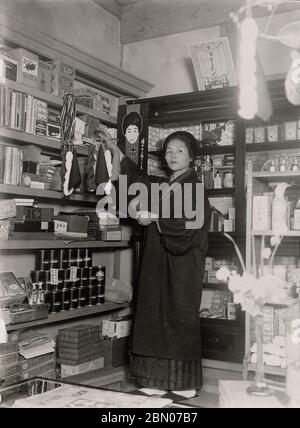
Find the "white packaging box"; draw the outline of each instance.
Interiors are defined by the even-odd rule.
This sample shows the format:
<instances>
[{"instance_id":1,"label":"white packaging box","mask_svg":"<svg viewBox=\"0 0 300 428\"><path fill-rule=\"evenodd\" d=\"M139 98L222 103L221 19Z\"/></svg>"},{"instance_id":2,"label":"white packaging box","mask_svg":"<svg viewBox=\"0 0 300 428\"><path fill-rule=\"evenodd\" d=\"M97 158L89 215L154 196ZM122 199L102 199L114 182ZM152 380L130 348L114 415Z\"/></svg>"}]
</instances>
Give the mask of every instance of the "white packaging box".
<instances>
[{"instance_id":1,"label":"white packaging box","mask_svg":"<svg viewBox=\"0 0 300 428\"><path fill-rule=\"evenodd\" d=\"M253 196L252 219L252 226L253 230L262 231L271 229L271 199L267 196Z\"/></svg>"},{"instance_id":2,"label":"white packaging box","mask_svg":"<svg viewBox=\"0 0 300 428\"><path fill-rule=\"evenodd\" d=\"M102 335L105 336L113 338L114 337L119 338L126 337L130 335L131 324L132 320L123 318L117 318L119 319L109 320L103 320L102 323Z\"/></svg>"},{"instance_id":3,"label":"white packaging box","mask_svg":"<svg viewBox=\"0 0 300 428\"><path fill-rule=\"evenodd\" d=\"M104 367L104 357L99 357L99 358L73 366L71 365L61 364L61 376L62 378L70 376L72 376L91 371L100 369Z\"/></svg>"},{"instance_id":4,"label":"white packaging box","mask_svg":"<svg viewBox=\"0 0 300 428\"><path fill-rule=\"evenodd\" d=\"M234 230L234 220L224 219L224 232L233 232Z\"/></svg>"},{"instance_id":5,"label":"white packaging box","mask_svg":"<svg viewBox=\"0 0 300 428\"><path fill-rule=\"evenodd\" d=\"M18 48L10 50L10 54L14 57L19 64L18 73L18 83L22 83L28 85L37 89L38 75L39 59L38 55L26 49L22 48Z\"/></svg>"}]
</instances>

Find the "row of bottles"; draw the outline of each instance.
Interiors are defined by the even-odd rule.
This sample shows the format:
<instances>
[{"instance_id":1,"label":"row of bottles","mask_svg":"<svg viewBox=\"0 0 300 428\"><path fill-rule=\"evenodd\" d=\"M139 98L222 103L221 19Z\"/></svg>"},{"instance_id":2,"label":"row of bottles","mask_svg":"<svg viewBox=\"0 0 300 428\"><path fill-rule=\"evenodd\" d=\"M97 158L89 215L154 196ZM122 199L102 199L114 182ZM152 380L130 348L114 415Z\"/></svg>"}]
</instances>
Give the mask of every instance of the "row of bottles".
<instances>
[{"instance_id":1,"label":"row of bottles","mask_svg":"<svg viewBox=\"0 0 300 428\"><path fill-rule=\"evenodd\" d=\"M204 183L206 189L211 189L230 188L234 187L234 175L232 169L234 168L231 166L225 168L221 166L219 168L212 165L212 157L208 155L204 156L203 160L197 163L195 167L196 172L200 181Z\"/></svg>"}]
</instances>

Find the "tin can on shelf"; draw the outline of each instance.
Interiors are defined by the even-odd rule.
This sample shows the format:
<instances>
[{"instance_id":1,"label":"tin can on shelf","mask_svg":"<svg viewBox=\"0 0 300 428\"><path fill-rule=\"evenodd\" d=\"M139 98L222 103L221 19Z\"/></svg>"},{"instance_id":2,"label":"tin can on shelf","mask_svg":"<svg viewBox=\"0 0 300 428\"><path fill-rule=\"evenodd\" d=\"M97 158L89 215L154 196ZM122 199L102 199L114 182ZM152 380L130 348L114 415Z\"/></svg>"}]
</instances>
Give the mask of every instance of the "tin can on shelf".
<instances>
[{"instance_id":1,"label":"tin can on shelf","mask_svg":"<svg viewBox=\"0 0 300 428\"><path fill-rule=\"evenodd\" d=\"M48 250L42 249L37 252L35 258L35 266L36 270L48 270L49 268L50 254L50 250Z\"/></svg>"}]
</instances>

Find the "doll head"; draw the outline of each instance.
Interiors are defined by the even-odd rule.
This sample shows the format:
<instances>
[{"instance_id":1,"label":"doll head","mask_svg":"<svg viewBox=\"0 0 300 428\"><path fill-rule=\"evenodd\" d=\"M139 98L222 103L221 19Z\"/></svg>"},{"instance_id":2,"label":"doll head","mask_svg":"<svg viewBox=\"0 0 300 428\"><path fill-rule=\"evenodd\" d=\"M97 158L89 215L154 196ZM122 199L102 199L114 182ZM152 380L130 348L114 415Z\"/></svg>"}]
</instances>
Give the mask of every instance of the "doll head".
<instances>
[{"instance_id":1,"label":"doll head","mask_svg":"<svg viewBox=\"0 0 300 428\"><path fill-rule=\"evenodd\" d=\"M122 125L122 132L126 139L130 144L135 144L137 141L139 136L142 129L142 119L139 113L135 112L130 112L124 117Z\"/></svg>"}]
</instances>

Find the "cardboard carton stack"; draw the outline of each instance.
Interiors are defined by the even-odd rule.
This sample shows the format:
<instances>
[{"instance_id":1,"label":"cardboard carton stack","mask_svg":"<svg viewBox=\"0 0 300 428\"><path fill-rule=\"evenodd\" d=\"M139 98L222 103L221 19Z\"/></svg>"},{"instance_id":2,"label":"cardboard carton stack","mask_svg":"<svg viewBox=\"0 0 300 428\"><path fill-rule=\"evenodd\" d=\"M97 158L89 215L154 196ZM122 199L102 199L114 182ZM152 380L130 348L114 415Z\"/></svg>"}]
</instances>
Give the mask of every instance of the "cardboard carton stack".
<instances>
[{"instance_id":1,"label":"cardboard carton stack","mask_svg":"<svg viewBox=\"0 0 300 428\"><path fill-rule=\"evenodd\" d=\"M55 377L55 367L56 363L55 354L55 343L47 334L41 333L36 333L32 331L21 333L19 343L19 371L21 380L26 380L31 379L37 376L44 376L49 378Z\"/></svg>"},{"instance_id":2,"label":"cardboard carton stack","mask_svg":"<svg viewBox=\"0 0 300 428\"><path fill-rule=\"evenodd\" d=\"M104 366L103 348L100 337L100 327L92 325L79 325L72 327L59 330L57 339L58 357L58 361L61 365L61 377L72 376L89 371L98 369Z\"/></svg>"},{"instance_id":3,"label":"cardboard carton stack","mask_svg":"<svg viewBox=\"0 0 300 428\"><path fill-rule=\"evenodd\" d=\"M11 385L19 381L19 365L18 342L18 332L13 332L15 333L8 334L8 343L0 343L0 384L1 388Z\"/></svg>"}]
</instances>

